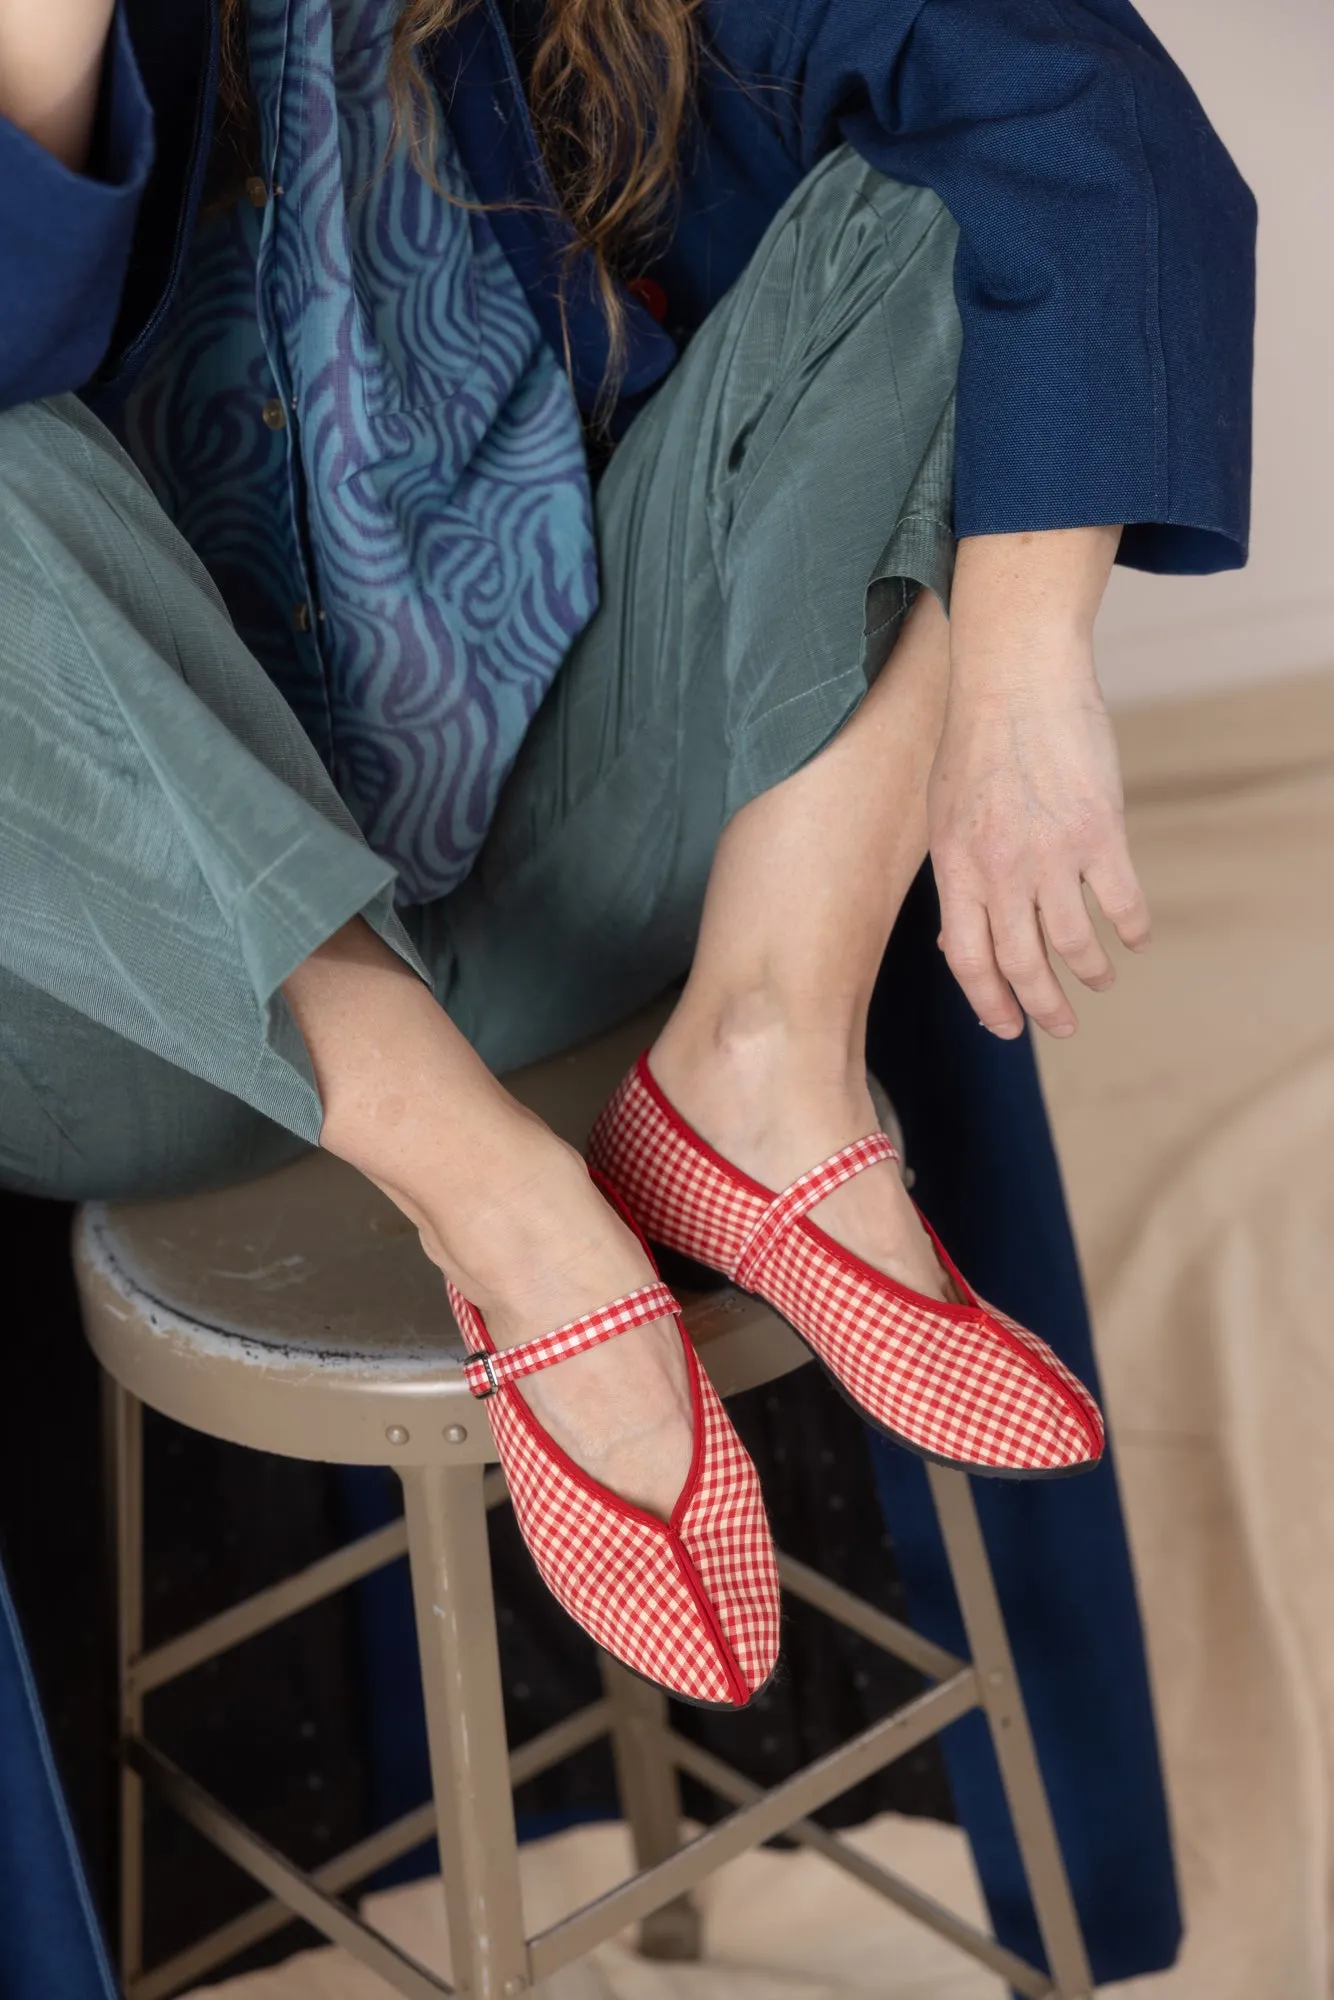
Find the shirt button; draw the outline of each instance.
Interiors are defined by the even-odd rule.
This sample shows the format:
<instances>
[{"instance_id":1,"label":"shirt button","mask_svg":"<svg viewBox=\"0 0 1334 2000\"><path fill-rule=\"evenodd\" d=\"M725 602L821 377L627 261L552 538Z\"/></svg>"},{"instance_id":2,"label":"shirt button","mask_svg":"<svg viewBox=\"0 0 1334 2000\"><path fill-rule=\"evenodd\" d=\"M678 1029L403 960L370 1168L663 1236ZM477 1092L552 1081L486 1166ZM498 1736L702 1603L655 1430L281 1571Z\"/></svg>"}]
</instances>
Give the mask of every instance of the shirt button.
<instances>
[{"instance_id":1,"label":"shirt button","mask_svg":"<svg viewBox=\"0 0 1334 2000\"><path fill-rule=\"evenodd\" d=\"M292 613L292 620L294 627L298 632L306 633L311 630L312 622L310 605L306 602L301 602L294 605Z\"/></svg>"},{"instance_id":2,"label":"shirt button","mask_svg":"<svg viewBox=\"0 0 1334 2000\"><path fill-rule=\"evenodd\" d=\"M275 431L283 429L286 425L287 419L285 407L281 399L277 397L272 397L265 402L262 411L262 419L266 426Z\"/></svg>"},{"instance_id":3,"label":"shirt button","mask_svg":"<svg viewBox=\"0 0 1334 2000\"><path fill-rule=\"evenodd\" d=\"M250 176L245 183L245 191L252 205L257 209L262 208L266 205L268 198L268 188L263 178L258 176Z\"/></svg>"}]
</instances>

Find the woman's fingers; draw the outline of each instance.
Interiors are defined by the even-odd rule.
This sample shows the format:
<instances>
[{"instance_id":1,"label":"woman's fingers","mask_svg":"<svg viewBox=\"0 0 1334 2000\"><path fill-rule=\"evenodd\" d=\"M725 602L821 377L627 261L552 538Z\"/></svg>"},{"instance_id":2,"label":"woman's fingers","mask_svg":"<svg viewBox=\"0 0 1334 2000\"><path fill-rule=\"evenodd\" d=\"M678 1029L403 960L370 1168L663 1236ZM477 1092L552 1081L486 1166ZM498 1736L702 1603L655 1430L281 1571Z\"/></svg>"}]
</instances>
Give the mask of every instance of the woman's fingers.
<instances>
[{"instance_id":1,"label":"woman's fingers","mask_svg":"<svg viewBox=\"0 0 1334 2000\"><path fill-rule=\"evenodd\" d=\"M1093 676L1088 648L1066 662L1071 678L1016 680L1011 699L998 699L993 659L986 678L954 678L928 790L930 849L941 897L943 950L982 1024L1007 1037L1019 1032L1022 1009L1050 1034L1073 1033L1078 1019L1053 966L1061 962L1087 987L1098 992L1114 984L1115 972L1085 896L1086 884L1127 948L1143 950L1151 936L1148 909L1127 848L1115 739Z\"/></svg>"},{"instance_id":2,"label":"woman's fingers","mask_svg":"<svg viewBox=\"0 0 1334 2000\"><path fill-rule=\"evenodd\" d=\"M1046 885L1039 893L1039 908L1048 945L1084 985L1095 991L1104 991L1115 982L1115 969L1095 930L1077 878L1073 875Z\"/></svg>"},{"instance_id":3,"label":"woman's fingers","mask_svg":"<svg viewBox=\"0 0 1334 2000\"><path fill-rule=\"evenodd\" d=\"M1074 1033L1078 1020L1050 965L1035 903L1008 900L989 913L997 963L1027 1014L1049 1033L1061 1037Z\"/></svg>"},{"instance_id":4,"label":"woman's fingers","mask_svg":"<svg viewBox=\"0 0 1334 2000\"><path fill-rule=\"evenodd\" d=\"M997 962L986 905L974 898L951 893L941 886L942 923L939 942L954 975L982 1025L1009 1040L1019 1035L1023 1028L1023 1014Z\"/></svg>"},{"instance_id":5,"label":"woman's fingers","mask_svg":"<svg viewBox=\"0 0 1334 2000\"><path fill-rule=\"evenodd\" d=\"M950 897L942 894L941 948L982 1025L1008 1040L1021 1033L1025 1013L1051 1034L1062 1037L1074 1033L1078 1020L1050 965L1035 905L1012 900L991 911L983 900Z\"/></svg>"},{"instance_id":6,"label":"woman's fingers","mask_svg":"<svg viewBox=\"0 0 1334 2000\"><path fill-rule=\"evenodd\" d=\"M1076 875L1043 886L1036 904L1014 897L942 898L941 948L983 1025L1010 1039L1021 1029L1023 1012L1053 1036L1064 1037L1076 1031L1077 1016L1052 967L1048 946L1090 990L1104 991L1115 982L1115 969L1095 929ZM1125 944L1142 950L1151 936L1147 905L1126 855L1123 867L1091 867L1088 881L1096 894L1099 879L1113 906L1098 900Z\"/></svg>"},{"instance_id":7,"label":"woman's fingers","mask_svg":"<svg viewBox=\"0 0 1334 2000\"><path fill-rule=\"evenodd\" d=\"M1139 952L1145 950L1151 941L1152 928L1148 904L1132 863L1126 839L1123 835L1086 866L1083 877L1126 948Z\"/></svg>"}]
</instances>

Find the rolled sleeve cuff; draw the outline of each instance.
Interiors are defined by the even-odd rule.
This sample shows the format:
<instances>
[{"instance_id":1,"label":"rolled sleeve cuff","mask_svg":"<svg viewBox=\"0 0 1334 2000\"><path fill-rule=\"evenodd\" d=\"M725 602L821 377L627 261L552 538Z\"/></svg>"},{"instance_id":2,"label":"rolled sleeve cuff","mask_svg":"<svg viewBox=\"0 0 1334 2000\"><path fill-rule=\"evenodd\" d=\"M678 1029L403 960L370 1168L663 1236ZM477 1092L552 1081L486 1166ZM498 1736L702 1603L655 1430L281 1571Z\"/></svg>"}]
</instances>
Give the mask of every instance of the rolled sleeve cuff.
<instances>
[{"instance_id":1,"label":"rolled sleeve cuff","mask_svg":"<svg viewBox=\"0 0 1334 2000\"><path fill-rule=\"evenodd\" d=\"M958 538L1106 525L1124 527L1118 561L1124 565L1164 574L1206 574L1241 567L1248 560L1249 435L1243 424L1231 450L1223 438L1176 454L1165 479L1152 433L1140 410L1113 394L1090 394L1088 384L1064 383L1066 393L1049 393L1064 371L1054 364L1045 377L1031 366L1032 341L1026 370L1005 367L993 349L982 368L964 367L960 381L954 524ZM1072 339L1066 353L1080 353Z\"/></svg>"},{"instance_id":2,"label":"rolled sleeve cuff","mask_svg":"<svg viewBox=\"0 0 1334 2000\"><path fill-rule=\"evenodd\" d=\"M153 116L135 58L122 8L118 5L109 38L92 157L87 173L76 174L10 121L0 117L0 293L7 301L5 337L0 350L0 408L79 388L92 377L107 350L123 290L140 203L153 158Z\"/></svg>"}]
</instances>

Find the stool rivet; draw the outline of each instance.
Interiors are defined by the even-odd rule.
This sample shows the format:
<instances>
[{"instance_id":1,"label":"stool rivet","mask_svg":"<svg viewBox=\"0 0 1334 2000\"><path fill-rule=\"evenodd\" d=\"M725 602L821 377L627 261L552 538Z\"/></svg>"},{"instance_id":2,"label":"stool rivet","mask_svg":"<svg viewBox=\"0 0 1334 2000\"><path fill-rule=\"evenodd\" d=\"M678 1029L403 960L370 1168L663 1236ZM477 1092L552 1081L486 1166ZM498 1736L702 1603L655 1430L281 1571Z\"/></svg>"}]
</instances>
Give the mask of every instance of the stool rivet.
<instances>
[{"instance_id":1,"label":"stool rivet","mask_svg":"<svg viewBox=\"0 0 1334 2000\"><path fill-rule=\"evenodd\" d=\"M1003 1685L1005 1680L1005 1673L999 1668L994 1668L989 1671L987 1678L990 1685L994 1687L999 1687Z\"/></svg>"},{"instance_id":2,"label":"stool rivet","mask_svg":"<svg viewBox=\"0 0 1334 2000\"><path fill-rule=\"evenodd\" d=\"M443 1434L445 1441L451 1444L460 1445L466 1441L468 1434L466 1427L461 1424L455 1423L445 1427Z\"/></svg>"},{"instance_id":3,"label":"stool rivet","mask_svg":"<svg viewBox=\"0 0 1334 2000\"><path fill-rule=\"evenodd\" d=\"M401 1425L396 1424L387 1427L385 1434L387 1441L394 1445L403 1445L409 1441L409 1431Z\"/></svg>"},{"instance_id":4,"label":"stool rivet","mask_svg":"<svg viewBox=\"0 0 1334 2000\"><path fill-rule=\"evenodd\" d=\"M527 1989L527 1981L521 1976L513 1976L505 1981L502 1991L506 2000L516 2000L516 1997Z\"/></svg>"}]
</instances>

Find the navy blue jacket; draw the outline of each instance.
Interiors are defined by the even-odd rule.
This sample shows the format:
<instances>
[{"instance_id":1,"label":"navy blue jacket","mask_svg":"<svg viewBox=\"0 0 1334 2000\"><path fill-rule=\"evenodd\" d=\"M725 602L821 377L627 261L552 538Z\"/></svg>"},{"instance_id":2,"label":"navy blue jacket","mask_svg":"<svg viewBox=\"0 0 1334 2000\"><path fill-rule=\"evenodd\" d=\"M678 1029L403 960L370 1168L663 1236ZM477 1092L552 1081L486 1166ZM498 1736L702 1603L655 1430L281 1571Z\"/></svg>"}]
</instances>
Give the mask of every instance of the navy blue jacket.
<instances>
[{"instance_id":1,"label":"navy blue jacket","mask_svg":"<svg viewBox=\"0 0 1334 2000\"><path fill-rule=\"evenodd\" d=\"M936 189L961 226L957 287L964 331L958 414L956 528L962 534L1126 522L1122 560L1157 571L1207 572L1244 562L1248 528L1255 206L1182 75L1125 0L706 0L700 127L689 150L679 225L651 274L667 288L673 334L686 337L744 265L778 206L820 156L845 139L887 174ZM127 379L159 327L193 218L216 92L213 0L122 0L108 60L95 166L78 178L0 119L0 406L100 383L104 403ZM493 222L543 324L559 350L556 286L562 243L496 0L481 0L431 58L464 161L482 199L528 198ZM592 287L576 285L571 323L575 380L586 405L602 380L607 335ZM637 399L667 371L677 350L673 336L635 308L625 397Z\"/></svg>"}]
</instances>

